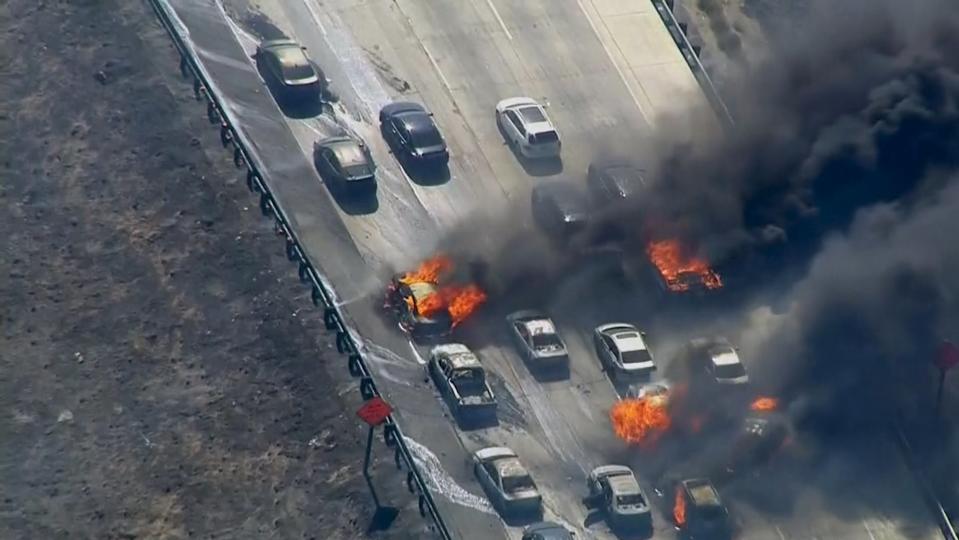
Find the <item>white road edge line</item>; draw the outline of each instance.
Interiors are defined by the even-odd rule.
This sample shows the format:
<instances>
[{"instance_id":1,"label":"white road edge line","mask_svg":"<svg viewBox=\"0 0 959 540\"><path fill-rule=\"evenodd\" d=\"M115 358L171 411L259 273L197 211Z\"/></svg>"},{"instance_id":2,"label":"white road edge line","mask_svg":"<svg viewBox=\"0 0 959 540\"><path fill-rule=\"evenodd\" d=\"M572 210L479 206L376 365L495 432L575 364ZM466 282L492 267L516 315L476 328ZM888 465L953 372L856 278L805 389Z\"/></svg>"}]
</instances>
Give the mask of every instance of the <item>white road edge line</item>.
<instances>
[{"instance_id":1,"label":"white road edge line","mask_svg":"<svg viewBox=\"0 0 959 540\"><path fill-rule=\"evenodd\" d=\"M654 126L636 95L633 91L625 75L619 66L611 51L607 46L599 32L598 28L584 5L582 0L576 0L579 7L611 62L622 81L644 120L650 126Z\"/></svg>"},{"instance_id":2,"label":"white road edge line","mask_svg":"<svg viewBox=\"0 0 959 540\"><path fill-rule=\"evenodd\" d=\"M776 531L778 534L781 540L786 540L786 538L783 532L780 528L779 526L775 526Z\"/></svg>"},{"instance_id":3,"label":"white road edge line","mask_svg":"<svg viewBox=\"0 0 959 540\"><path fill-rule=\"evenodd\" d=\"M508 30L504 22L495 6L491 0L485 0L507 38L512 42L513 38L511 34Z\"/></svg>"},{"instance_id":4,"label":"white road edge line","mask_svg":"<svg viewBox=\"0 0 959 540\"><path fill-rule=\"evenodd\" d=\"M876 540L876 539L871 529L868 524L868 523L865 519L861 519L863 525L871 540Z\"/></svg>"}]
</instances>

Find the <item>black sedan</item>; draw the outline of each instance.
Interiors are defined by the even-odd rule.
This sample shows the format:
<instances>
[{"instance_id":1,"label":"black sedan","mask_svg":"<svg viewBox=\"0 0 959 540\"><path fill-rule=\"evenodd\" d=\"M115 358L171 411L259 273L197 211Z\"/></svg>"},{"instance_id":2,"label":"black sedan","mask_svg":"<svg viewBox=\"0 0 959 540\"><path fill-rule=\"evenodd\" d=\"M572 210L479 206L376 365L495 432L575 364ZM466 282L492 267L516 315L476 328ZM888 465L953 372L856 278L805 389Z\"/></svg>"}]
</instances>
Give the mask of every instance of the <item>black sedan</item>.
<instances>
[{"instance_id":1,"label":"black sedan","mask_svg":"<svg viewBox=\"0 0 959 540\"><path fill-rule=\"evenodd\" d=\"M534 187L531 196L532 214L538 226L551 237L558 240L564 240L585 228L589 218L586 202L586 195L577 187L567 181L547 181Z\"/></svg>"},{"instance_id":2,"label":"black sedan","mask_svg":"<svg viewBox=\"0 0 959 540\"><path fill-rule=\"evenodd\" d=\"M587 173L587 183L590 194L594 202L598 204L608 204L627 199L633 196L646 185L644 171L626 162L618 161L608 161L606 162L594 162L589 165Z\"/></svg>"},{"instance_id":3,"label":"black sedan","mask_svg":"<svg viewBox=\"0 0 959 540\"><path fill-rule=\"evenodd\" d=\"M306 103L319 101L328 90L328 81L321 69L306 56L304 47L289 39L266 40L259 44L254 55L258 68L268 84L280 100L291 103Z\"/></svg>"},{"instance_id":4,"label":"black sedan","mask_svg":"<svg viewBox=\"0 0 959 540\"><path fill-rule=\"evenodd\" d=\"M419 104L408 102L396 102L383 107L379 114L381 132L396 156L405 163L426 166L430 165L439 166L447 165L449 158L449 153L445 142L432 118L432 114Z\"/></svg>"},{"instance_id":5,"label":"black sedan","mask_svg":"<svg viewBox=\"0 0 959 540\"><path fill-rule=\"evenodd\" d=\"M358 194L375 192L376 186L372 156L365 144L345 136L338 136L325 139L315 143L313 152L315 165L331 190L343 193L354 193Z\"/></svg>"}]
</instances>

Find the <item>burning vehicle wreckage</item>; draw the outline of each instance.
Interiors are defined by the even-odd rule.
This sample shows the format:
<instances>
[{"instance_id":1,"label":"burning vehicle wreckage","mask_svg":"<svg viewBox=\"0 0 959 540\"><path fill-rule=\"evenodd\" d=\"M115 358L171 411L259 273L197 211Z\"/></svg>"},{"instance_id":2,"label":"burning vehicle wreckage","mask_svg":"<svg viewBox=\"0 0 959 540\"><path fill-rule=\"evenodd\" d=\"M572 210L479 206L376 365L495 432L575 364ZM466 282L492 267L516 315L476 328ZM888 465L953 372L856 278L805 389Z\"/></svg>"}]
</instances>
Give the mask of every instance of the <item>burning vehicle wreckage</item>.
<instances>
[{"instance_id":1,"label":"burning vehicle wreckage","mask_svg":"<svg viewBox=\"0 0 959 540\"><path fill-rule=\"evenodd\" d=\"M488 299L486 294L477 284L462 285L448 282L454 268L453 261L446 256L438 255L421 263L415 271L400 273L393 276L387 288L384 309L394 314L401 329L409 334L415 341L427 341L439 339L449 335L454 329L474 313Z\"/></svg>"},{"instance_id":2,"label":"burning vehicle wreckage","mask_svg":"<svg viewBox=\"0 0 959 540\"><path fill-rule=\"evenodd\" d=\"M684 537L722 537L729 532L728 513L715 485L721 486L744 475L759 473L791 439L791 427L779 411L780 405L776 397L760 396L745 404L737 400L726 401L697 397L688 385L657 382L640 387L614 405L609 412L612 428L617 436L639 452L637 467L653 480L665 505L670 505L674 524Z\"/></svg>"}]
</instances>

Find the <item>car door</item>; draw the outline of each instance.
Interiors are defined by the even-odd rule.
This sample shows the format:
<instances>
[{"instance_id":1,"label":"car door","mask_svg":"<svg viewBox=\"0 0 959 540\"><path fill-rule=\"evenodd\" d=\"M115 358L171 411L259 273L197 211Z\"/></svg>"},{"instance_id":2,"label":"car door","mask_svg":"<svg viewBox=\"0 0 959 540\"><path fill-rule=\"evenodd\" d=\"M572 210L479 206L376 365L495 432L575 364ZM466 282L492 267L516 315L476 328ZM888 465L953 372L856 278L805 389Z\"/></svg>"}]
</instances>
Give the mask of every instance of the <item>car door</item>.
<instances>
[{"instance_id":1,"label":"car door","mask_svg":"<svg viewBox=\"0 0 959 540\"><path fill-rule=\"evenodd\" d=\"M451 365L447 357L441 357L439 361L439 366L440 370L439 377L440 378L439 385L441 393L448 402L452 405L451 398L452 396L451 381L450 377L451 373Z\"/></svg>"},{"instance_id":2,"label":"car door","mask_svg":"<svg viewBox=\"0 0 959 540\"><path fill-rule=\"evenodd\" d=\"M524 324L520 322L512 322L514 337L515 338L521 355L525 358L531 358L531 347L529 341L529 336L526 328Z\"/></svg>"},{"instance_id":3,"label":"car door","mask_svg":"<svg viewBox=\"0 0 959 540\"><path fill-rule=\"evenodd\" d=\"M618 368L620 363L619 360L619 353L617 345L614 339L604 334L603 339L607 365L611 368Z\"/></svg>"},{"instance_id":4,"label":"car door","mask_svg":"<svg viewBox=\"0 0 959 540\"><path fill-rule=\"evenodd\" d=\"M512 142L517 145L525 145L527 136L525 128L517 113L512 110L508 110L504 113L507 119L506 128Z\"/></svg>"},{"instance_id":5,"label":"car door","mask_svg":"<svg viewBox=\"0 0 959 540\"><path fill-rule=\"evenodd\" d=\"M491 462L484 462L477 465L476 472L478 479L491 502L496 508L500 508L499 492L495 478L495 469Z\"/></svg>"},{"instance_id":6,"label":"car door","mask_svg":"<svg viewBox=\"0 0 959 540\"><path fill-rule=\"evenodd\" d=\"M411 154L410 147L410 135L404 124L397 122L395 125L395 133L396 151L403 157L409 156Z\"/></svg>"}]
</instances>

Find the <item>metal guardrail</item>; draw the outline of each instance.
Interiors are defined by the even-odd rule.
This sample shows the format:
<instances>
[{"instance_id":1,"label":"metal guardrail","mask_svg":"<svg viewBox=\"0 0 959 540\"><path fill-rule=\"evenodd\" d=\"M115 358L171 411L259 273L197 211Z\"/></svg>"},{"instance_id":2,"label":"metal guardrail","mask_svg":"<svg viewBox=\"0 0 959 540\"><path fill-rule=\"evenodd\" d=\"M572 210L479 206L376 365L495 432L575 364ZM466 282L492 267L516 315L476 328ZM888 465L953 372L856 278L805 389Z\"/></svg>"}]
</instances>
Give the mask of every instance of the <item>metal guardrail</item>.
<instances>
[{"instance_id":1,"label":"metal guardrail","mask_svg":"<svg viewBox=\"0 0 959 540\"><path fill-rule=\"evenodd\" d=\"M211 123L219 125L221 141L225 148L232 145L234 165L247 168L246 182L249 191L260 194L259 206L264 216L273 217L275 230L286 237L286 254L289 260L297 263L300 281L311 285L311 298L314 305L323 307L325 328L336 333L335 343L338 352L347 355L349 373L360 380L359 389L363 399L367 400L380 395L366 361L360 352L355 338L335 304L333 293L324 285L319 273L305 252L287 218L275 200L254 157L242 140L245 136L235 128L228 112L218 97L210 90L211 86L199 61L180 35L162 0L148 0L161 24L170 36L180 56L180 70L184 78L192 77L195 99L207 101L207 116ZM453 540L451 535L405 441L402 431L395 417L391 414L383 425L384 443L394 450L394 461L398 469L407 468L406 484L409 491L418 496L418 508L421 516L432 521L430 528L443 540Z\"/></svg>"},{"instance_id":2,"label":"metal guardrail","mask_svg":"<svg viewBox=\"0 0 959 540\"><path fill-rule=\"evenodd\" d=\"M689 41L680 23L676 20L672 8L673 0L650 0L654 6L674 40L679 50L685 59L710 104L718 115L725 128L731 128L735 126L735 122L726 105L708 74L700 61L696 51Z\"/></svg>"}]
</instances>

